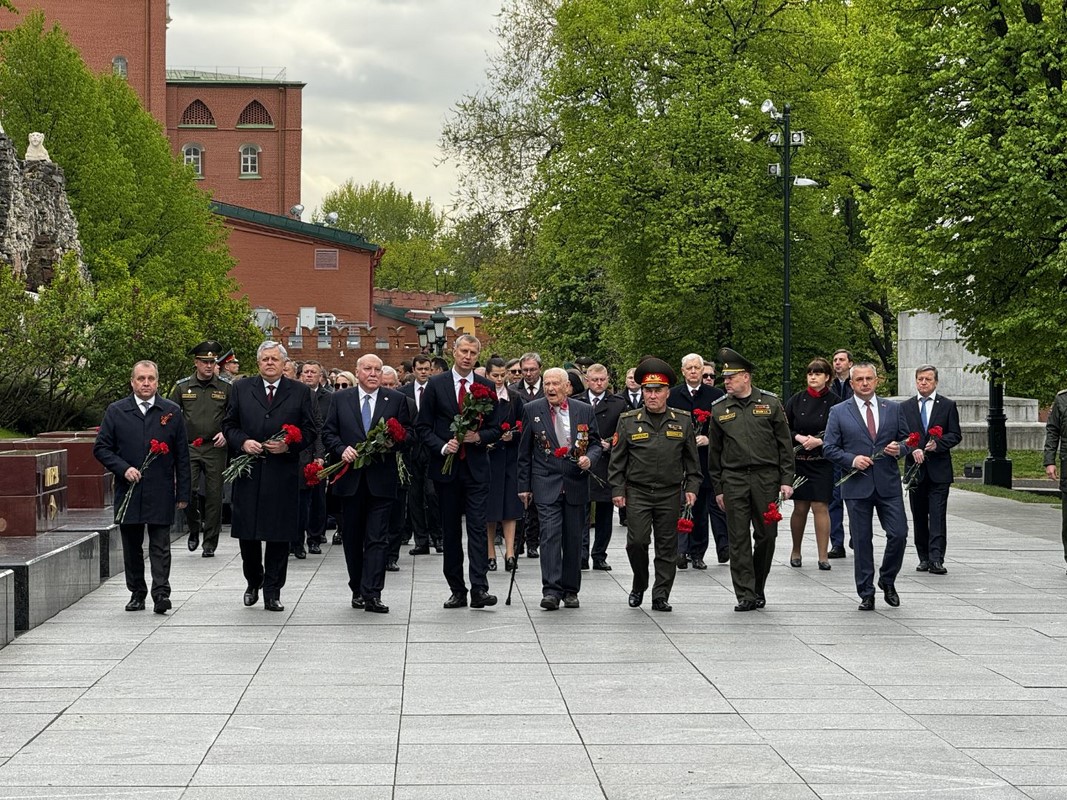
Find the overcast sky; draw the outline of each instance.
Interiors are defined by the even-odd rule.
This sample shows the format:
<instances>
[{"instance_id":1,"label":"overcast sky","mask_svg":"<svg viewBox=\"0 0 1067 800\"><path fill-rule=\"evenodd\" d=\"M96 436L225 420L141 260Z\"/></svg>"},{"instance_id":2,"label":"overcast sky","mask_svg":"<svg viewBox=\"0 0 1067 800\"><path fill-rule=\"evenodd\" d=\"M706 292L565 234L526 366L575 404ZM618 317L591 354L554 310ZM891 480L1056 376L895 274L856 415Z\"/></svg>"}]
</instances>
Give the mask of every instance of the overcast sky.
<instances>
[{"instance_id":1,"label":"overcast sky","mask_svg":"<svg viewBox=\"0 0 1067 800\"><path fill-rule=\"evenodd\" d=\"M201 0L171 0L167 67L285 67L287 80L303 82L303 125L302 201L310 213L328 192L350 177L360 184L375 180L393 183L419 200L429 197L441 208L451 206L456 180L452 163L441 165L438 144L443 121L456 100L483 85L488 53L496 49L492 32L502 0Z\"/></svg>"}]
</instances>

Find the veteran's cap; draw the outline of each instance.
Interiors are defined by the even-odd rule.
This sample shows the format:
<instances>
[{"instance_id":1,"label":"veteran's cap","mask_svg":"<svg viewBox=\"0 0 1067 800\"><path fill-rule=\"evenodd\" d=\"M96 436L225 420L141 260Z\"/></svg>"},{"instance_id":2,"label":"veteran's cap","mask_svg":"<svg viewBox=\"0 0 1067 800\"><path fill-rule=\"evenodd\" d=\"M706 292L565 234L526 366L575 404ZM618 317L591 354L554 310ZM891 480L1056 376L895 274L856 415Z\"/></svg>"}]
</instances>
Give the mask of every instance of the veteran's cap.
<instances>
[{"instance_id":1,"label":"veteran's cap","mask_svg":"<svg viewBox=\"0 0 1067 800\"><path fill-rule=\"evenodd\" d=\"M205 340L193 347L188 352L189 355L201 360L217 360L223 352L223 345L217 341L211 340Z\"/></svg>"},{"instance_id":2,"label":"veteran's cap","mask_svg":"<svg viewBox=\"0 0 1067 800\"><path fill-rule=\"evenodd\" d=\"M723 347L718 353L718 359L722 364L721 374L724 376L734 375L742 372L754 372L755 365L731 348Z\"/></svg>"},{"instance_id":3,"label":"veteran's cap","mask_svg":"<svg viewBox=\"0 0 1067 800\"><path fill-rule=\"evenodd\" d=\"M668 363L658 358L652 357L642 361L634 372L634 379L637 384L643 387L671 387L676 381L676 373Z\"/></svg>"},{"instance_id":4,"label":"veteran's cap","mask_svg":"<svg viewBox=\"0 0 1067 800\"><path fill-rule=\"evenodd\" d=\"M232 348L219 356L217 360L219 365L223 366L228 363L237 363L238 360Z\"/></svg>"}]
</instances>

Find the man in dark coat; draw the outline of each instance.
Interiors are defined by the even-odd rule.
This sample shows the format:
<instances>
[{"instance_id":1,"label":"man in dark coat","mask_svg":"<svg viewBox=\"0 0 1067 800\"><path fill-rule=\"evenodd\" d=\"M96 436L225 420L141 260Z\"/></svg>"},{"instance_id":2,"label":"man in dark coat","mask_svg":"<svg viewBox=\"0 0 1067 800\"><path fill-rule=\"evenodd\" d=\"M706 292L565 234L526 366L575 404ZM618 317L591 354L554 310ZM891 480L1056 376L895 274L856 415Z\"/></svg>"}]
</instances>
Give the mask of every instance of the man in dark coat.
<instances>
[{"instance_id":1,"label":"man in dark coat","mask_svg":"<svg viewBox=\"0 0 1067 800\"><path fill-rule=\"evenodd\" d=\"M443 572L452 593L443 606L450 609L468 606L467 587L464 580L461 518L466 515L467 550L471 588L470 607L479 608L496 605L497 597L488 593L488 569L486 513L490 479L490 464L486 446L498 440L501 434L498 410L475 430L468 430L460 442L450 428L461 408L460 397L466 398L475 382L481 384L495 397L497 391L491 382L473 372L481 347L480 341L472 335L462 334L455 339L453 351L454 367L431 378L421 404L417 424L417 433L430 452L429 475L435 482L440 505L444 542ZM446 456L454 455L450 471L443 472Z\"/></svg>"},{"instance_id":2,"label":"man in dark coat","mask_svg":"<svg viewBox=\"0 0 1067 800\"><path fill-rule=\"evenodd\" d=\"M299 559L306 558L307 553L321 554L321 546L326 540L325 483L309 486L302 482L300 505L300 520L297 537L290 547L290 553ZM321 428L326 417L332 395L322 384L322 368L318 361L305 361L299 375L300 382L306 385L311 392L320 434L312 445L303 450L300 457L300 464L302 471L308 464L315 463L321 468L324 464L324 449L321 438ZM307 545L305 550L305 536Z\"/></svg>"},{"instance_id":3,"label":"man in dark coat","mask_svg":"<svg viewBox=\"0 0 1067 800\"><path fill-rule=\"evenodd\" d=\"M408 511L415 545L408 551L411 556L429 554L431 545L440 554L443 550L439 505L433 481L429 475L429 452L420 439L416 438L408 452L411 481L408 494ZM399 390L414 402L417 416L431 373L431 359L425 355L418 355L413 358L414 380L402 386Z\"/></svg>"},{"instance_id":4,"label":"man in dark coat","mask_svg":"<svg viewBox=\"0 0 1067 800\"><path fill-rule=\"evenodd\" d=\"M919 432L925 457L924 463L918 468L917 479L908 494L914 525L914 542L920 562L916 569L940 576L947 573L944 563L947 541L946 530L949 487L955 478L950 450L963 440L958 410L955 402L936 391L938 383L938 370L932 365L921 365L915 372L916 393L901 404L910 432ZM909 469L915 462L910 455L905 463ZM941 428L940 436L931 435L930 430Z\"/></svg>"},{"instance_id":5,"label":"man in dark coat","mask_svg":"<svg viewBox=\"0 0 1067 800\"><path fill-rule=\"evenodd\" d=\"M313 444L318 433L311 393L306 385L281 375L286 355L285 348L277 342L265 341L257 349L258 377L251 377L233 384L230 404L223 422L223 431L231 448L241 454L256 456L249 475L238 477L232 483L232 517L231 536L239 539L245 578L248 584L244 597L245 606L255 605L262 587L265 609L272 611L284 611L279 592L285 583L290 545L298 532L300 487L304 482L300 467L299 453ZM293 425L300 430L300 441L267 441L283 431L283 425Z\"/></svg>"},{"instance_id":6,"label":"man in dark coat","mask_svg":"<svg viewBox=\"0 0 1067 800\"><path fill-rule=\"evenodd\" d=\"M530 351L519 357L521 379L507 386L508 393L518 398L521 405L544 397L544 390L541 375L542 359L539 353ZM537 558L539 554L540 534L539 520L536 505L531 505L522 519L518 521L516 528L515 549L516 554L526 553L528 558Z\"/></svg>"},{"instance_id":7,"label":"man in dark coat","mask_svg":"<svg viewBox=\"0 0 1067 800\"><path fill-rule=\"evenodd\" d=\"M393 452L373 456L361 467L348 469L330 488L343 500L342 536L353 607L376 613L388 613L389 608L380 601L388 559L390 514L399 486L397 460ZM355 462L359 454L357 449L367 441L369 432L382 421L394 419L408 432L411 424L407 398L398 391L381 388L382 362L375 354L365 354L358 360L356 368L357 386L335 393L324 427L323 440L328 452L349 464ZM408 448L406 439L397 446L398 451Z\"/></svg>"},{"instance_id":8,"label":"man in dark coat","mask_svg":"<svg viewBox=\"0 0 1067 800\"><path fill-rule=\"evenodd\" d=\"M626 401L620 396L608 391L609 374L605 366L598 363L589 366L586 371L587 392L583 396L593 408L603 454L590 468L590 476L597 476L600 480L589 477L589 497L594 504L593 541L590 551L588 526L584 532L582 558L584 567L591 553L593 570L611 571L611 567L606 561L606 553L611 537L614 512L610 486L607 479L611 440L614 435L619 418L627 409Z\"/></svg>"},{"instance_id":9,"label":"man in dark coat","mask_svg":"<svg viewBox=\"0 0 1067 800\"><path fill-rule=\"evenodd\" d=\"M132 592L126 611L144 610L148 591L144 574L143 540L147 529L152 577L153 610L161 615L171 608L169 576L171 559L169 534L176 508L186 508L191 498L189 450L185 425L180 406L158 395L158 369L152 361L141 361L134 365L131 378L132 395L107 407L94 447L94 457L116 476L115 508L121 509L120 528L127 588ZM143 473L141 469L154 444L165 445L167 452L158 452Z\"/></svg>"},{"instance_id":10,"label":"man in dark coat","mask_svg":"<svg viewBox=\"0 0 1067 800\"><path fill-rule=\"evenodd\" d=\"M723 563L729 560L729 541L725 515L713 500L715 494L708 470L708 422L700 423L694 414L698 410L710 415L712 404L725 394L722 390L704 383L703 378L705 360L700 354L690 353L682 359L683 382L672 388L668 397L668 407L688 412L692 415L701 468L702 480L693 509L693 528L691 533L679 533L678 569L686 569L691 561L694 568L700 570L708 569L704 559L709 543L709 519L714 521L713 528L718 562ZM709 504L714 510L709 518Z\"/></svg>"},{"instance_id":11,"label":"man in dark coat","mask_svg":"<svg viewBox=\"0 0 1067 800\"><path fill-rule=\"evenodd\" d=\"M841 486L838 482L843 475L843 471L840 466L834 465L834 479L835 483L829 509L829 513L831 525L829 559L838 559L847 557L844 542L844 504L841 492ZM836 349L832 355L832 366L834 373L829 388L843 400L849 400L854 394L850 377L853 362L851 353L846 349Z\"/></svg>"},{"instance_id":12,"label":"man in dark coat","mask_svg":"<svg viewBox=\"0 0 1067 800\"><path fill-rule=\"evenodd\" d=\"M537 507L541 525L542 609L557 610L561 600L566 608L577 608L581 580L580 555L583 531L587 531L588 501L588 468L600 458L602 450L592 407L579 400L568 401L568 376L565 370L554 368L545 371L543 378L544 397L523 405L523 427L518 456L518 492L525 507L533 502ZM572 461L571 454L579 456Z\"/></svg>"}]
</instances>

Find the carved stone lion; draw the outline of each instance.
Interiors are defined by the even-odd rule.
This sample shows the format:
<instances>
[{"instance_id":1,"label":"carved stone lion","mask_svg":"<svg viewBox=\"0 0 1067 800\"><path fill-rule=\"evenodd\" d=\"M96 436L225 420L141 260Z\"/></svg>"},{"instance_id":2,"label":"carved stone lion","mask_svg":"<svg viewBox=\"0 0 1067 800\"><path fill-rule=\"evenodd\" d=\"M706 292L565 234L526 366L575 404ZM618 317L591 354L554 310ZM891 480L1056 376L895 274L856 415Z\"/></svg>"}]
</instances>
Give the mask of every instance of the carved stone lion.
<instances>
[{"instance_id":1,"label":"carved stone lion","mask_svg":"<svg viewBox=\"0 0 1067 800\"><path fill-rule=\"evenodd\" d=\"M25 161L50 161L49 155L46 149L44 148L43 143L45 137L43 133L37 132L31 132L28 137L29 143L25 156Z\"/></svg>"}]
</instances>

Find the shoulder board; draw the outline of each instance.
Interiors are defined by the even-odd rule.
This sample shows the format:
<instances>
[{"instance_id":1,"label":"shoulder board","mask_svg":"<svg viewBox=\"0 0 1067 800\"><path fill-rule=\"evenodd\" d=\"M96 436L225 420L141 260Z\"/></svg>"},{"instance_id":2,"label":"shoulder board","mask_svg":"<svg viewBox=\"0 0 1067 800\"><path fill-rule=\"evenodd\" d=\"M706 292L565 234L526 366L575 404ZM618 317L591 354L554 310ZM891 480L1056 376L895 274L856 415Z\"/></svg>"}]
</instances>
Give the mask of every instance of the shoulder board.
<instances>
[{"instance_id":1,"label":"shoulder board","mask_svg":"<svg viewBox=\"0 0 1067 800\"><path fill-rule=\"evenodd\" d=\"M182 378L177 381L177 384L180 385L190 382L192 380L192 376L187 376L183 378Z\"/></svg>"},{"instance_id":2,"label":"shoulder board","mask_svg":"<svg viewBox=\"0 0 1067 800\"><path fill-rule=\"evenodd\" d=\"M676 419L677 418L675 410L673 408L669 408L671 419Z\"/></svg>"},{"instance_id":3,"label":"shoulder board","mask_svg":"<svg viewBox=\"0 0 1067 800\"><path fill-rule=\"evenodd\" d=\"M630 418L635 417L640 414L641 409L633 409L622 413L620 416L620 419Z\"/></svg>"},{"instance_id":4,"label":"shoulder board","mask_svg":"<svg viewBox=\"0 0 1067 800\"><path fill-rule=\"evenodd\" d=\"M759 390L762 394L777 398L779 396L778 395L770 391L762 389Z\"/></svg>"},{"instance_id":5,"label":"shoulder board","mask_svg":"<svg viewBox=\"0 0 1067 800\"><path fill-rule=\"evenodd\" d=\"M1067 393L1067 389L1064 389L1057 392L1057 396Z\"/></svg>"},{"instance_id":6,"label":"shoulder board","mask_svg":"<svg viewBox=\"0 0 1067 800\"><path fill-rule=\"evenodd\" d=\"M731 395L726 394L712 402L712 406L714 406L722 402L727 400L730 396Z\"/></svg>"},{"instance_id":7,"label":"shoulder board","mask_svg":"<svg viewBox=\"0 0 1067 800\"><path fill-rule=\"evenodd\" d=\"M220 381L229 385L232 385L234 379L228 375L220 374L218 377Z\"/></svg>"}]
</instances>

